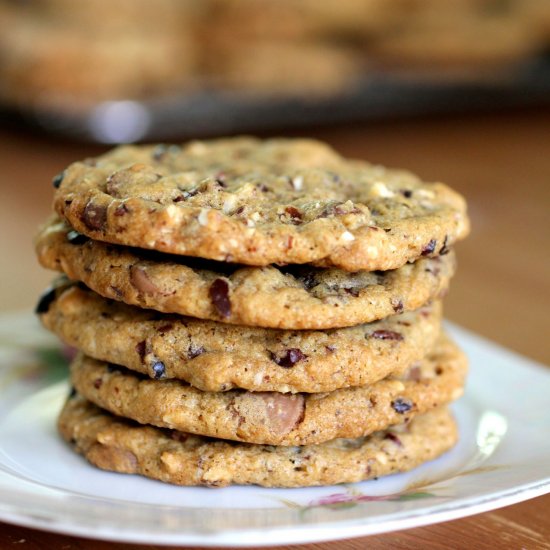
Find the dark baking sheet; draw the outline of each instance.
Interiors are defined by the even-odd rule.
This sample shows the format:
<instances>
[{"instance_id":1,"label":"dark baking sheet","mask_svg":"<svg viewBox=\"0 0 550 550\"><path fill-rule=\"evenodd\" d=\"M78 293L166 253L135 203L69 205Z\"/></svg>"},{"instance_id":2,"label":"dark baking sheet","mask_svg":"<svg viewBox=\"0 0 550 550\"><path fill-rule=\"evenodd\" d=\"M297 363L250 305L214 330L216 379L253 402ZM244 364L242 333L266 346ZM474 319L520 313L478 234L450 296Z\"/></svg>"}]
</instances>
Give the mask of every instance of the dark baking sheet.
<instances>
[{"instance_id":1,"label":"dark baking sheet","mask_svg":"<svg viewBox=\"0 0 550 550\"><path fill-rule=\"evenodd\" d=\"M289 97L263 98L247 94L207 91L192 95L163 97L145 101L126 100L101 103L85 111L74 112L29 110L23 111L4 110L1 117L16 124L23 123L57 134L92 142L107 143L142 141L164 141L203 136L250 132L380 118L497 109L550 103L550 54L521 64L513 70L485 75L478 73L469 78L403 71L374 73L360 80L354 89L335 97L324 99Z\"/></svg>"}]
</instances>

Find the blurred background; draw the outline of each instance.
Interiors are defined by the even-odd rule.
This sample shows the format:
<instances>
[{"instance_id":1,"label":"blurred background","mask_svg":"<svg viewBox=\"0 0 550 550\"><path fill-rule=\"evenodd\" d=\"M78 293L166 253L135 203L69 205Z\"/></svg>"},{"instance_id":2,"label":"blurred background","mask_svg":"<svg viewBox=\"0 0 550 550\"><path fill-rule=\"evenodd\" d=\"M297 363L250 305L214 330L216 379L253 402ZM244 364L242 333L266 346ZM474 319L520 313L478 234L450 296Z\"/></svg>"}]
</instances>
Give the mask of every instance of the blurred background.
<instances>
[{"instance_id":1,"label":"blurred background","mask_svg":"<svg viewBox=\"0 0 550 550\"><path fill-rule=\"evenodd\" d=\"M532 357L549 362L550 352L544 338L548 311L550 159L550 0L0 0L0 224L1 238L0 310L30 308L51 277L34 260L31 241L38 225L49 215L52 193L51 178L72 161L102 153L115 143L142 141L173 141L242 133L313 136L327 141L344 155L412 170L428 181L445 181L468 197L473 223L473 235L459 247L460 270L447 303L447 317Z\"/></svg>"}]
</instances>

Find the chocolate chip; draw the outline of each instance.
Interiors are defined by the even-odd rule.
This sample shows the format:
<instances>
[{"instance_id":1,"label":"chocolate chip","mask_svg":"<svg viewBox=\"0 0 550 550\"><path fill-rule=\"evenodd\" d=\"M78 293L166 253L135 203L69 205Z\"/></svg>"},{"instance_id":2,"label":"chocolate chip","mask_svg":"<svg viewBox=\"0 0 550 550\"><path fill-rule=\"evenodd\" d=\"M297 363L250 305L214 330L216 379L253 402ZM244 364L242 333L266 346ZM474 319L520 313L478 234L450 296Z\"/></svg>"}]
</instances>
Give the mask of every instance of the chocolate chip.
<instances>
[{"instance_id":1,"label":"chocolate chip","mask_svg":"<svg viewBox=\"0 0 550 550\"><path fill-rule=\"evenodd\" d=\"M107 207L103 205L94 204L91 200L86 206L83 213L82 218L83 223L89 228L96 230L101 230L105 227L107 220Z\"/></svg>"},{"instance_id":2,"label":"chocolate chip","mask_svg":"<svg viewBox=\"0 0 550 550\"><path fill-rule=\"evenodd\" d=\"M94 388L98 389L102 386L103 380L100 378L98 378L94 381L93 386L94 384Z\"/></svg>"},{"instance_id":3,"label":"chocolate chip","mask_svg":"<svg viewBox=\"0 0 550 550\"><path fill-rule=\"evenodd\" d=\"M218 278L214 280L209 289L209 296L219 315L224 318L230 317L231 312L231 303L229 297L229 285L227 281L223 279Z\"/></svg>"},{"instance_id":4,"label":"chocolate chip","mask_svg":"<svg viewBox=\"0 0 550 550\"><path fill-rule=\"evenodd\" d=\"M380 329L366 335L377 339L386 340L394 340L399 341L403 340L403 335L397 332L383 329Z\"/></svg>"},{"instance_id":5,"label":"chocolate chip","mask_svg":"<svg viewBox=\"0 0 550 550\"><path fill-rule=\"evenodd\" d=\"M72 386L69 393L68 398L68 399L72 399L72 398L76 397L77 393L76 387Z\"/></svg>"},{"instance_id":6,"label":"chocolate chip","mask_svg":"<svg viewBox=\"0 0 550 550\"><path fill-rule=\"evenodd\" d=\"M433 253L436 247L437 242L435 239L431 239L427 245L422 249L421 256L425 256L429 255Z\"/></svg>"},{"instance_id":7,"label":"chocolate chip","mask_svg":"<svg viewBox=\"0 0 550 550\"><path fill-rule=\"evenodd\" d=\"M169 331L173 328L173 324L171 323L167 323L161 326L157 329L159 333L163 334L163 335Z\"/></svg>"},{"instance_id":8,"label":"chocolate chip","mask_svg":"<svg viewBox=\"0 0 550 550\"><path fill-rule=\"evenodd\" d=\"M189 359L192 359L202 354L206 351L204 347L200 346L195 346L191 344L188 349L187 355Z\"/></svg>"},{"instance_id":9,"label":"chocolate chip","mask_svg":"<svg viewBox=\"0 0 550 550\"><path fill-rule=\"evenodd\" d=\"M336 350L337 349L336 346L332 345L326 345L325 348L329 353L334 353Z\"/></svg>"},{"instance_id":10,"label":"chocolate chip","mask_svg":"<svg viewBox=\"0 0 550 550\"><path fill-rule=\"evenodd\" d=\"M165 367L164 363L160 361L157 361L151 366L153 373L155 379L160 379L165 377Z\"/></svg>"},{"instance_id":11,"label":"chocolate chip","mask_svg":"<svg viewBox=\"0 0 550 550\"><path fill-rule=\"evenodd\" d=\"M398 398L391 402L392 409L393 408L398 414L403 414L409 411L413 408L413 403L409 400L401 398Z\"/></svg>"},{"instance_id":12,"label":"chocolate chip","mask_svg":"<svg viewBox=\"0 0 550 550\"><path fill-rule=\"evenodd\" d=\"M359 289L355 288L343 288L344 292L354 297L358 297L360 292Z\"/></svg>"},{"instance_id":13,"label":"chocolate chip","mask_svg":"<svg viewBox=\"0 0 550 550\"><path fill-rule=\"evenodd\" d=\"M62 182L65 175L65 172L63 171L55 176L52 180L52 184L55 189L59 188Z\"/></svg>"},{"instance_id":14,"label":"chocolate chip","mask_svg":"<svg viewBox=\"0 0 550 550\"><path fill-rule=\"evenodd\" d=\"M174 430L171 434L171 438L176 441L184 443L188 438L189 436L187 433Z\"/></svg>"},{"instance_id":15,"label":"chocolate chip","mask_svg":"<svg viewBox=\"0 0 550 550\"><path fill-rule=\"evenodd\" d=\"M298 277L298 278L302 283L307 290L311 290L313 288L318 285L318 281L316 279L315 273L309 272L302 276Z\"/></svg>"},{"instance_id":16,"label":"chocolate chip","mask_svg":"<svg viewBox=\"0 0 550 550\"><path fill-rule=\"evenodd\" d=\"M67 233L66 238L69 243L76 245L80 245L86 243L90 238L80 233L75 230L72 230Z\"/></svg>"},{"instance_id":17,"label":"chocolate chip","mask_svg":"<svg viewBox=\"0 0 550 550\"><path fill-rule=\"evenodd\" d=\"M257 189L263 193L266 193L271 191L271 188L270 188L263 183L261 183L257 185Z\"/></svg>"},{"instance_id":18,"label":"chocolate chip","mask_svg":"<svg viewBox=\"0 0 550 550\"><path fill-rule=\"evenodd\" d=\"M439 255L445 255L449 253L450 251L451 250L447 247L448 237L447 235L446 235L442 246L439 252Z\"/></svg>"},{"instance_id":19,"label":"chocolate chip","mask_svg":"<svg viewBox=\"0 0 550 550\"><path fill-rule=\"evenodd\" d=\"M392 299L391 302L393 308L396 313L402 313L404 309L404 306L402 300L398 299Z\"/></svg>"},{"instance_id":20,"label":"chocolate chip","mask_svg":"<svg viewBox=\"0 0 550 550\"><path fill-rule=\"evenodd\" d=\"M301 350L297 348L290 348L281 354L277 354L273 352L270 352L270 358L278 365L285 368L289 368L293 367L296 363L307 358L307 355L303 354Z\"/></svg>"},{"instance_id":21,"label":"chocolate chip","mask_svg":"<svg viewBox=\"0 0 550 550\"><path fill-rule=\"evenodd\" d=\"M146 352L146 342L147 341L143 340L136 344L135 349L139 356L142 362L145 356Z\"/></svg>"},{"instance_id":22,"label":"chocolate chip","mask_svg":"<svg viewBox=\"0 0 550 550\"><path fill-rule=\"evenodd\" d=\"M402 195L406 198L411 198L413 193L413 191L408 189L405 189L401 190Z\"/></svg>"},{"instance_id":23,"label":"chocolate chip","mask_svg":"<svg viewBox=\"0 0 550 550\"><path fill-rule=\"evenodd\" d=\"M316 218L325 218L331 216L337 216L349 214L356 214L361 213L361 210L354 206L354 207L348 210L347 208L343 208L344 203L333 203L324 208L322 212Z\"/></svg>"},{"instance_id":24,"label":"chocolate chip","mask_svg":"<svg viewBox=\"0 0 550 550\"><path fill-rule=\"evenodd\" d=\"M397 446L401 447L403 446L401 441L398 436L391 432L389 432L385 434L384 439L390 440L394 442Z\"/></svg>"},{"instance_id":25,"label":"chocolate chip","mask_svg":"<svg viewBox=\"0 0 550 550\"><path fill-rule=\"evenodd\" d=\"M40 297L35 309L35 314L42 314L47 313L52 303L56 297L56 289L52 287L46 290Z\"/></svg>"},{"instance_id":26,"label":"chocolate chip","mask_svg":"<svg viewBox=\"0 0 550 550\"><path fill-rule=\"evenodd\" d=\"M118 205L114 212L114 215L118 217L122 216L126 214L130 211L126 205L125 203Z\"/></svg>"},{"instance_id":27,"label":"chocolate chip","mask_svg":"<svg viewBox=\"0 0 550 550\"><path fill-rule=\"evenodd\" d=\"M302 223L302 214L296 207L292 206L289 206L285 208L285 212L290 218L292 223L296 225L298 225Z\"/></svg>"}]
</instances>

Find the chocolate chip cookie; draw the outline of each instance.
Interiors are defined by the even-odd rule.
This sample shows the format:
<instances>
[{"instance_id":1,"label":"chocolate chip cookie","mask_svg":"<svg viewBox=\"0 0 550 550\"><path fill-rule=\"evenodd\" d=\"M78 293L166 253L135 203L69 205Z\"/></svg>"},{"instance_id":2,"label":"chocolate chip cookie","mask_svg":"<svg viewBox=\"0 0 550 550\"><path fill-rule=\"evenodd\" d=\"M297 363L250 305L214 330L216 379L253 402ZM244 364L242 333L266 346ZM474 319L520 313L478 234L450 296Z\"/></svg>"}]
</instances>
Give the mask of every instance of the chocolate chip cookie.
<instances>
[{"instance_id":1,"label":"chocolate chip cookie","mask_svg":"<svg viewBox=\"0 0 550 550\"><path fill-rule=\"evenodd\" d=\"M322 329L367 323L393 314L416 309L446 292L455 270L455 257L453 252L433 258L422 258L393 271L377 272L362 271L351 273L335 268L320 269L308 266L267 267L259 268L186 258L108 244L93 240L73 230L63 222L55 219L43 227L36 241L38 258L44 267L65 272L71 279L81 281L104 297L155 310L242 325L289 329Z\"/></svg>"},{"instance_id":2,"label":"chocolate chip cookie","mask_svg":"<svg viewBox=\"0 0 550 550\"><path fill-rule=\"evenodd\" d=\"M366 385L403 370L422 358L431 350L440 332L441 306L438 302L414 312L398 314L375 323L323 331L288 331L237 326L159 313L104 299L93 292L76 284L62 282L60 287L45 293L37 309L43 324L68 344L82 350L91 357L124 366L153 378L172 378L181 379L204 391L225 391L236 387L256 391L301 392L325 392L344 387Z\"/></svg>"},{"instance_id":3,"label":"chocolate chip cookie","mask_svg":"<svg viewBox=\"0 0 550 550\"><path fill-rule=\"evenodd\" d=\"M468 234L469 225L464 199L442 183L426 183L406 171L388 169L361 161L346 160L325 144L307 139L276 139L264 140L242 137L201 142L197 141L181 146L123 146L99 157L72 164L55 179L54 208L75 230L97 240L178 254L253 265L314 263L324 267L334 266L349 271L394 269L420 257L437 255Z\"/></svg>"},{"instance_id":4,"label":"chocolate chip cookie","mask_svg":"<svg viewBox=\"0 0 550 550\"><path fill-rule=\"evenodd\" d=\"M149 426L144 426L113 416L93 405L77 394L66 402L57 425L64 439L68 442L91 463L100 468L116 472L138 474L165 482L179 485L221 487L233 484L254 484L269 487L302 487L357 482L411 469L444 453L456 443L458 436L456 425L447 409L437 409L414 418L411 422L358 439L339 439L318 445L298 447L278 447L222 441Z\"/></svg>"},{"instance_id":5,"label":"chocolate chip cookie","mask_svg":"<svg viewBox=\"0 0 550 550\"><path fill-rule=\"evenodd\" d=\"M368 386L342 389L320 394L287 394L275 392L253 392L238 390L223 392L205 392L176 380L156 380L79 354L71 364L71 382L79 393L92 402L116 415L133 419L140 423L218 438L259 444L282 445L303 445L316 444L337 438L352 438L365 436L373 432L408 420L415 415L445 404L461 396L467 368L465 356L445 336L427 357L398 378L390 377Z\"/></svg>"}]
</instances>

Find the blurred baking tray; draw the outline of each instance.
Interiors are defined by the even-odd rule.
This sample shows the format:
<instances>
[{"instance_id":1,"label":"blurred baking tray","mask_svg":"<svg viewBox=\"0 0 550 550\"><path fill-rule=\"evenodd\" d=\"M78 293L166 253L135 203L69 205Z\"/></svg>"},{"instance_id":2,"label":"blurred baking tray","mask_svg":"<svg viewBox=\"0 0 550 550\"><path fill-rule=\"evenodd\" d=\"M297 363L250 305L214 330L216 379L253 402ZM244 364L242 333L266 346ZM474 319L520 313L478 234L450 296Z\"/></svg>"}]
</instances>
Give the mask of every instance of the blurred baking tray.
<instances>
[{"instance_id":1,"label":"blurred baking tray","mask_svg":"<svg viewBox=\"0 0 550 550\"><path fill-rule=\"evenodd\" d=\"M120 100L100 103L87 110L76 111L28 110L17 112L6 110L1 114L4 120L27 123L53 133L83 140L104 143L171 140L202 136L264 131L323 124L405 116L501 109L511 107L550 104L550 54L522 64L513 70L502 73L461 75L399 71L379 71L362 78L353 89L332 98L278 97L267 98L257 95L223 91L205 91L191 95L178 95L142 101Z\"/></svg>"}]
</instances>

